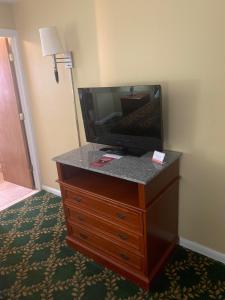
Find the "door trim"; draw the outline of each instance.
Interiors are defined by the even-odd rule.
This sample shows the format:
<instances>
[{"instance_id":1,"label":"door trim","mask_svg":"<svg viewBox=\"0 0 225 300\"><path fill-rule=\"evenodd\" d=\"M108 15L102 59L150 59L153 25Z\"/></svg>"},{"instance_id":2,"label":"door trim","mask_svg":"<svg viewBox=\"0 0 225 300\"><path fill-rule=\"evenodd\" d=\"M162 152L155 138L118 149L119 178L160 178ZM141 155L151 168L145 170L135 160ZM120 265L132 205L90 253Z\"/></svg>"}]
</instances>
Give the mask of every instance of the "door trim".
<instances>
[{"instance_id":1,"label":"door trim","mask_svg":"<svg viewBox=\"0 0 225 300\"><path fill-rule=\"evenodd\" d=\"M27 85L24 74L23 69L21 58L20 45L17 31L9 29L0 29L0 37L11 38L12 44L12 48L14 59L15 70L17 79L21 105L24 116L24 123L26 134L28 146L31 162L33 169L33 173L35 189L40 190L41 188L40 170L36 148L37 150L35 139L34 132L32 124L32 118L30 109L29 104L29 99L27 91L28 90Z\"/></svg>"}]
</instances>

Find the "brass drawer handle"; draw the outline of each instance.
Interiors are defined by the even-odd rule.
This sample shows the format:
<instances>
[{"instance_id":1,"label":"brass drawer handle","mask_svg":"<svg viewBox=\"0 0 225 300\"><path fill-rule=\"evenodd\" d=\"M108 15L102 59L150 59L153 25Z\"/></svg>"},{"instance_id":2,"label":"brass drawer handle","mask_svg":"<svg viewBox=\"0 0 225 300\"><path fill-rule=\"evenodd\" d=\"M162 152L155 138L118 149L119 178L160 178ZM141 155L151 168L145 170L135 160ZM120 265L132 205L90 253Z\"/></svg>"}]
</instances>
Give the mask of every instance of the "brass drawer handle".
<instances>
[{"instance_id":1,"label":"brass drawer handle","mask_svg":"<svg viewBox=\"0 0 225 300\"><path fill-rule=\"evenodd\" d=\"M82 233L79 233L80 237L85 240L89 239L88 238L88 236Z\"/></svg>"},{"instance_id":2,"label":"brass drawer handle","mask_svg":"<svg viewBox=\"0 0 225 300\"><path fill-rule=\"evenodd\" d=\"M116 214L116 217L122 220L124 220L126 216L125 214L119 212L119 213Z\"/></svg>"},{"instance_id":3,"label":"brass drawer handle","mask_svg":"<svg viewBox=\"0 0 225 300\"><path fill-rule=\"evenodd\" d=\"M77 215L77 219L80 221L84 221L86 219L81 215Z\"/></svg>"},{"instance_id":4,"label":"brass drawer handle","mask_svg":"<svg viewBox=\"0 0 225 300\"><path fill-rule=\"evenodd\" d=\"M128 240L128 235L125 233L119 233L117 234L120 239L124 240Z\"/></svg>"},{"instance_id":5,"label":"brass drawer handle","mask_svg":"<svg viewBox=\"0 0 225 300\"><path fill-rule=\"evenodd\" d=\"M128 261L129 259L130 258L126 255L122 253L120 253L120 257L125 260Z\"/></svg>"},{"instance_id":6,"label":"brass drawer handle","mask_svg":"<svg viewBox=\"0 0 225 300\"><path fill-rule=\"evenodd\" d=\"M82 198L78 196L76 196L72 198L74 199L74 200L79 203L82 201Z\"/></svg>"}]
</instances>

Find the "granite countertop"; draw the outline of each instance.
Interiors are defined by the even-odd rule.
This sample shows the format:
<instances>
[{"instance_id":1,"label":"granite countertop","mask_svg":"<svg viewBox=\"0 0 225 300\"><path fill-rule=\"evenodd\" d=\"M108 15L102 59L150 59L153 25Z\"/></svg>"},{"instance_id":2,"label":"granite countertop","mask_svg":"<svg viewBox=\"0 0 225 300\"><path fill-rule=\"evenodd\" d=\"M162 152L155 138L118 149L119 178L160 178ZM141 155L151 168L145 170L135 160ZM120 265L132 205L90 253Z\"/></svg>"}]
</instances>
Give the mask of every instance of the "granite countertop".
<instances>
[{"instance_id":1,"label":"granite countertop","mask_svg":"<svg viewBox=\"0 0 225 300\"><path fill-rule=\"evenodd\" d=\"M103 145L90 143L82 147L53 158L54 161L64 164L77 167L95 172L112 176L139 183L146 184L150 181L162 171L181 156L181 153L179 152L164 150L164 153L166 153L165 159L165 163L161 165L154 163L152 163L151 159L154 152L149 152L144 155L140 157L130 156L123 156L122 158L113 160L107 164L101 167L96 167L90 166L91 163L99 159L103 155L107 153L99 150L99 149L107 146Z\"/></svg>"}]
</instances>

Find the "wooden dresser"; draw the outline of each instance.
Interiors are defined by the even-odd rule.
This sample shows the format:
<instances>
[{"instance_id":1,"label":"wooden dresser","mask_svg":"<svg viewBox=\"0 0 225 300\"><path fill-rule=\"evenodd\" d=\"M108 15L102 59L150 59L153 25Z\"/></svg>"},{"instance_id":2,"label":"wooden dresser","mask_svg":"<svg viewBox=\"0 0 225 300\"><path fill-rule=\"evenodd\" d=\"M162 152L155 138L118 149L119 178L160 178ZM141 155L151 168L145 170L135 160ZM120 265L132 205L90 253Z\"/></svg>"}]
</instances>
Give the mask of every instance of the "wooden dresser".
<instances>
[{"instance_id":1,"label":"wooden dresser","mask_svg":"<svg viewBox=\"0 0 225 300\"><path fill-rule=\"evenodd\" d=\"M67 228L67 243L75 249L101 263L147 290L151 281L160 270L165 263L178 241L178 201L179 179L179 160L180 154L176 152L171 152L166 156L170 158L165 166L158 166L151 163L150 155L143 158L125 157L110 163L102 168L96 168L90 167L90 163L105 153L94 149L89 145L55 158L61 190ZM128 162L130 161L130 176L128 176L129 169ZM138 166L143 169L137 170Z\"/></svg>"}]
</instances>

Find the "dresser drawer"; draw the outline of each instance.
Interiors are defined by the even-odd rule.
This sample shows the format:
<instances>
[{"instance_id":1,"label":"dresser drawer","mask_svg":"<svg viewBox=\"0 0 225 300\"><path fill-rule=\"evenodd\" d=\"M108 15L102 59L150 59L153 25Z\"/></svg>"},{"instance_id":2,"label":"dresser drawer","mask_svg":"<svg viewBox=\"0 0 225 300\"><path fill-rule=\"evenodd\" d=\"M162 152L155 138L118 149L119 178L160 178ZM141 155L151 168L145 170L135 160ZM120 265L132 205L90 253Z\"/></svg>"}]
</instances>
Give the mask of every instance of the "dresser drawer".
<instances>
[{"instance_id":1,"label":"dresser drawer","mask_svg":"<svg viewBox=\"0 0 225 300\"><path fill-rule=\"evenodd\" d=\"M88 228L92 230L96 230L101 233L106 234L129 247L131 247L141 252L143 248L143 236L139 234L136 234L121 228L117 225L116 225L85 211L76 207L68 205L65 205L65 209L67 214L68 220L74 223L79 224Z\"/></svg>"},{"instance_id":2,"label":"dresser drawer","mask_svg":"<svg viewBox=\"0 0 225 300\"><path fill-rule=\"evenodd\" d=\"M102 200L95 197L88 196L85 194L67 189L64 189L65 204L72 205L79 208L84 209L87 211L93 212L101 217L106 217L104 218L109 219L117 224L125 226L129 229L137 231L142 233L143 229L142 222L141 213L137 211L128 209L113 205L106 200Z\"/></svg>"},{"instance_id":3,"label":"dresser drawer","mask_svg":"<svg viewBox=\"0 0 225 300\"><path fill-rule=\"evenodd\" d=\"M121 247L116 243L113 242L104 236L99 236L77 225L73 225L70 222L69 227L70 236L74 239L85 245L98 250L102 251L105 255L109 255L110 260L113 257L117 260L126 265L131 266L139 270L143 270L143 257L142 257L131 252Z\"/></svg>"}]
</instances>

